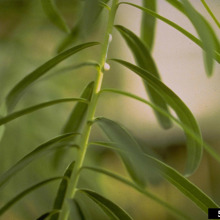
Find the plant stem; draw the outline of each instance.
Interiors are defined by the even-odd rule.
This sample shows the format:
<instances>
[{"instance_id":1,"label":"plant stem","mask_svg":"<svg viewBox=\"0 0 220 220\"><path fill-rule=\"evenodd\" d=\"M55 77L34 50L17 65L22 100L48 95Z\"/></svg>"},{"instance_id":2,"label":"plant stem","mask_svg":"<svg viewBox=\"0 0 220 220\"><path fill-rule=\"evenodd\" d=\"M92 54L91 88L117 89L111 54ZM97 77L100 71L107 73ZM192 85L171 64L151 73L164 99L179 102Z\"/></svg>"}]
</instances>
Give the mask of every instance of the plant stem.
<instances>
[{"instance_id":1,"label":"plant stem","mask_svg":"<svg viewBox=\"0 0 220 220\"><path fill-rule=\"evenodd\" d=\"M87 122L83 131L80 142L80 148L71 178L68 187L65 200L66 202L60 215L60 220L67 220L69 215L69 210L67 202L68 199L72 199L75 197L76 189L79 178L80 177L79 172L83 164L87 150L88 142L90 136L91 128L91 121L93 121L95 114L99 93L101 89L103 77L105 63L107 58L108 50L111 39L111 35L114 23L115 16L118 5L118 0L112 0L112 6L110 11L109 12L109 16L107 28L105 33L104 42L102 45L102 50L100 58L100 65L97 69L97 73L95 81L94 88L91 100L88 107Z\"/></svg>"}]
</instances>

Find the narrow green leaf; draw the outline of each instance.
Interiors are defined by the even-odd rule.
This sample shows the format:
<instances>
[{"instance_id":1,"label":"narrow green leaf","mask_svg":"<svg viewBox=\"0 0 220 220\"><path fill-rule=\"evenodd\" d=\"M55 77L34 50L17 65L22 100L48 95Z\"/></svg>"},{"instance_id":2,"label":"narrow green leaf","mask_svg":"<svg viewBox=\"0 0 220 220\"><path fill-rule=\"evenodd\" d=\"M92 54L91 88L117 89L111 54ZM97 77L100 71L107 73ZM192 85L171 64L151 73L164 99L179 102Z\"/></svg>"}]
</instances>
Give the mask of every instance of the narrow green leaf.
<instances>
[{"instance_id":1,"label":"narrow green leaf","mask_svg":"<svg viewBox=\"0 0 220 220\"><path fill-rule=\"evenodd\" d=\"M206 66L206 71L209 77L210 76L212 75L214 62L213 58L214 56L215 42L213 38L212 34L207 26L207 22L205 22L203 17L196 11L188 0L182 0L185 11L188 17L194 26L203 44L203 47L206 53L204 53L204 57Z\"/></svg>"},{"instance_id":2,"label":"narrow green leaf","mask_svg":"<svg viewBox=\"0 0 220 220\"><path fill-rule=\"evenodd\" d=\"M116 24L116 28L120 33L123 37L127 43L133 54L137 65L144 69L145 69L150 72L156 77L160 80L160 75L157 68L155 63L151 55L149 50L141 40L141 39L132 32L126 28L122 26ZM151 101L158 106L160 106L165 111L169 112L168 109L167 105L163 98L152 88L149 86L145 80L143 80L145 88L150 97ZM170 128L172 124L169 118L165 117L161 114L156 111L155 110L155 114L162 127L166 129Z\"/></svg>"},{"instance_id":3,"label":"narrow green leaf","mask_svg":"<svg viewBox=\"0 0 220 220\"><path fill-rule=\"evenodd\" d=\"M0 105L0 121L7 113L5 103L2 103L2 105ZM4 135L5 130L5 126L0 126L0 144L1 142L1 141Z\"/></svg>"},{"instance_id":4,"label":"narrow green leaf","mask_svg":"<svg viewBox=\"0 0 220 220\"><path fill-rule=\"evenodd\" d=\"M12 113L4 117L0 118L0 125L6 124L7 123L15 119L20 117L31 113L40 109L44 108L57 104L65 102L71 102L75 101L87 103L86 106L88 103L89 102L85 99L79 98L65 98L63 99L59 99L42 103L37 105L32 106L18 111Z\"/></svg>"},{"instance_id":5,"label":"narrow green leaf","mask_svg":"<svg viewBox=\"0 0 220 220\"><path fill-rule=\"evenodd\" d=\"M62 31L69 33L70 31L67 25L61 15L54 1L55 0L41 0L41 3L44 10L46 14L52 23L56 26Z\"/></svg>"},{"instance_id":6,"label":"narrow green leaf","mask_svg":"<svg viewBox=\"0 0 220 220\"><path fill-rule=\"evenodd\" d=\"M58 210L62 210L63 207L66 194L68 185L68 181L66 180L70 179L72 172L72 171L74 167L75 161L73 161L68 167L65 172L64 175L65 179L62 180L59 186L57 194L54 202L53 209ZM50 220L58 220L59 218L59 213L53 215Z\"/></svg>"},{"instance_id":7,"label":"narrow green leaf","mask_svg":"<svg viewBox=\"0 0 220 220\"><path fill-rule=\"evenodd\" d=\"M3 206L0 210L0 216L4 214L9 208L15 204L21 199L25 196L29 194L33 191L34 191L39 188L42 187L42 186L54 181L62 179L64 177L53 177L55 178L51 178L38 183L32 186L20 193L16 196Z\"/></svg>"},{"instance_id":8,"label":"narrow green leaf","mask_svg":"<svg viewBox=\"0 0 220 220\"><path fill-rule=\"evenodd\" d=\"M197 38L186 30L180 26L168 19L162 16L147 8L145 8L135 4L127 2L120 2L120 4L123 4L130 5L139 9L154 17L159 19L169 25L175 29L180 32L195 43L196 44L203 49L206 49L203 46L202 42ZM220 62L220 50L219 43L217 43L217 39L216 37L215 42L217 49L213 52L214 54L214 58L219 64Z\"/></svg>"},{"instance_id":9,"label":"narrow green leaf","mask_svg":"<svg viewBox=\"0 0 220 220\"><path fill-rule=\"evenodd\" d=\"M175 93L159 80L150 73L132 64L122 60L115 59L113 60L123 65L128 68L147 81L149 85L150 86L158 92L176 113L182 123L186 125L196 136L200 138L202 143L202 139L199 127L193 115L186 105L183 102ZM201 144L197 144L199 143L193 138L189 134L185 133L187 141L187 161L185 174L187 175L191 175L198 167L200 163L202 155L203 149Z\"/></svg>"},{"instance_id":10,"label":"narrow green leaf","mask_svg":"<svg viewBox=\"0 0 220 220\"><path fill-rule=\"evenodd\" d=\"M155 32L155 27L156 21L155 17L152 16L148 14L143 12L142 14L141 27L141 38L143 41L147 46L150 52L151 50L152 52L153 42L154 44ZM142 0L142 3L143 7L148 8L153 11L156 12L156 6L157 1L155 0Z\"/></svg>"},{"instance_id":11,"label":"narrow green leaf","mask_svg":"<svg viewBox=\"0 0 220 220\"><path fill-rule=\"evenodd\" d=\"M163 177L176 187L179 190L183 193L197 205L202 210L207 214L208 214L208 208L219 208L219 206L201 190L195 185L188 180L178 172L169 166L157 159L150 156L146 155L147 158L151 160L154 165L163 176Z\"/></svg>"},{"instance_id":12,"label":"narrow green leaf","mask_svg":"<svg viewBox=\"0 0 220 220\"><path fill-rule=\"evenodd\" d=\"M84 103L77 103L74 107L66 123L61 132L61 133L76 132L80 132L85 122L85 118L87 113L88 105ZM83 91L80 97L84 100L87 100L88 103L91 99L94 86L94 82L90 82ZM65 152L57 152L54 156L54 165L56 166L61 159L65 156ZM73 137L72 141L75 141L75 137Z\"/></svg>"},{"instance_id":13,"label":"narrow green leaf","mask_svg":"<svg viewBox=\"0 0 220 220\"><path fill-rule=\"evenodd\" d=\"M0 176L0 188L10 179L16 174L24 168L34 160L45 154L53 144L57 143L65 139L75 135L80 135L77 133L67 133L69 134L64 134L54 138L40 145L31 152L25 156L21 159L14 165L8 170Z\"/></svg>"},{"instance_id":14,"label":"narrow green leaf","mask_svg":"<svg viewBox=\"0 0 220 220\"><path fill-rule=\"evenodd\" d=\"M118 152L122 159L129 173L132 178L139 186L144 187L146 184L148 180L153 181L158 181L158 177L153 170L154 170L148 160L143 156L142 151L140 147L133 137L129 134L127 130L117 123L111 120L104 118L96 118L95 121L99 125L106 135L112 142L116 143L115 147L117 147L123 150Z\"/></svg>"},{"instance_id":15,"label":"narrow green leaf","mask_svg":"<svg viewBox=\"0 0 220 220\"><path fill-rule=\"evenodd\" d=\"M73 213L71 214L72 218L73 219L86 220L86 216L85 218L84 213L81 208L79 203L78 203L76 199L73 199L69 201L70 207L70 213Z\"/></svg>"},{"instance_id":16,"label":"narrow green leaf","mask_svg":"<svg viewBox=\"0 0 220 220\"><path fill-rule=\"evenodd\" d=\"M35 220L46 220L50 218L52 216L60 212L60 210L52 210L52 211L45 213Z\"/></svg>"},{"instance_id":17,"label":"narrow green leaf","mask_svg":"<svg viewBox=\"0 0 220 220\"><path fill-rule=\"evenodd\" d=\"M128 220L132 220L132 218L121 208L117 205L111 201L107 199L99 194L93 191L85 189L79 189L79 191L85 194L89 197L103 209L103 211L112 218L114 216L110 215L109 214L109 212L113 214L115 217L114 219L118 220L119 219Z\"/></svg>"},{"instance_id":18,"label":"narrow green leaf","mask_svg":"<svg viewBox=\"0 0 220 220\"><path fill-rule=\"evenodd\" d=\"M7 96L6 101L7 108L8 112L11 112L23 94L27 88L31 86L35 81L41 77L48 71L59 63L67 58L72 55L86 48L96 45L100 44L96 42L90 42L88 43L82 44L74 47L58 55L45 63L29 74L25 77L11 90Z\"/></svg>"},{"instance_id":19,"label":"narrow green leaf","mask_svg":"<svg viewBox=\"0 0 220 220\"><path fill-rule=\"evenodd\" d=\"M105 175L117 180L123 183L128 186L132 187L133 188L144 195L145 196L151 199L165 208L172 214L178 217L178 219L190 220L191 218L186 215L182 212L166 202L162 200L156 196L145 189L140 188L139 186L128 180L123 177L116 174L107 170L96 167L85 166L81 168L93 171L104 174Z\"/></svg>"}]
</instances>

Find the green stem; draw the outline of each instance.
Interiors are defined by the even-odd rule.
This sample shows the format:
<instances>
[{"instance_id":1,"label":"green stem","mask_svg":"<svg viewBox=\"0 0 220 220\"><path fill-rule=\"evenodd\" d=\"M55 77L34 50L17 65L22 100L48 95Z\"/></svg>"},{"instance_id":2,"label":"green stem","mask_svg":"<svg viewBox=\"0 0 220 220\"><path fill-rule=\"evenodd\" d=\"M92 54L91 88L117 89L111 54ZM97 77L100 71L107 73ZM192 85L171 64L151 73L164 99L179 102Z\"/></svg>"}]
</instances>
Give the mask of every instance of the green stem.
<instances>
[{"instance_id":1,"label":"green stem","mask_svg":"<svg viewBox=\"0 0 220 220\"><path fill-rule=\"evenodd\" d=\"M106 62L108 51L109 46L111 39L111 35L114 24L114 21L116 12L118 5L118 0L112 0L112 6L110 11L109 12L109 16L108 23L104 39L104 43L102 45L102 50L100 58L100 65L97 69L97 73L92 96L91 101L88 107L87 122L83 131L81 138L80 144L80 148L74 168L68 187L65 200L72 199L76 196L75 195L79 178L79 172L83 164L87 150L88 142L90 136L91 128L91 121L93 121L95 114L99 93L101 89L103 77L104 67ZM66 201L60 215L60 220L67 220L69 215L69 210L67 202Z\"/></svg>"}]
</instances>

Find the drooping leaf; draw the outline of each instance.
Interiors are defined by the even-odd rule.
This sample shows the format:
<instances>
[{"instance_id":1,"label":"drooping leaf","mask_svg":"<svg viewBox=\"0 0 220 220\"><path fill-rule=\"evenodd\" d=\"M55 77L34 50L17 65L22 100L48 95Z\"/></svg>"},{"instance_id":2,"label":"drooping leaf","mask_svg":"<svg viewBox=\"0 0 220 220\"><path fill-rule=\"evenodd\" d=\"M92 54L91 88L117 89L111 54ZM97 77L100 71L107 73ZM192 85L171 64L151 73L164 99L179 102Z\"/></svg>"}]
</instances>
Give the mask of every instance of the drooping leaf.
<instances>
[{"instance_id":1,"label":"drooping leaf","mask_svg":"<svg viewBox=\"0 0 220 220\"><path fill-rule=\"evenodd\" d=\"M52 210L52 211L45 213L36 219L37 220L49 220L50 217L60 212L60 210Z\"/></svg>"},{"instance_id":2,"label":"drooping leaf","mask_svg":"<svg viewBox=\"0 0 220 220\"><path fill-rule=\"evenodd\" d=\"M197 38L186 30L180 26L168 19L147 8L145 8L135 4L127 2L122 2L119 4L123 4L130 5L139 9L154 17L159 19L169 25L175 29L180 32L195 43L196 44L203 49L204 49L202 42ZM219 43L217 43L217 39L215 36L216 40L215 38L216 50L212 53L214 53L214 57L213 57L219 64L220 62L220 50ZM168 1L172 1L174 0L170 0Z\"/></svg>"},{"instance_id":3,"label":"drooping leaf","mask_svg":"<svg viewBox=\"0 0 220 220\"><path fill-rule=\"evenodd\" d=\"M67 133L69 134L64 134L54 138L40 145L31 152L25 156L21 159L14 165L8 170L0 176L0 187L1 187L10 179L16 174L24 168L30 163L34 160L45 154L53 144L57 143L61 141L74 135L79 135L76 133Z\"/></svg>"},{"instance_id":4,"label":"drooping leaf","mask_svg":"<svg viewBox=\"0 0 220 220\"><path fill-rule=\"evenodd\" d=\"M76 132L80 132L83 125L85 121L85 117L87 112L88 106L87 104L83 103L77 103L74 107L68 119L61 132L61 133ZM94 85L94 82L90 82L83 91L80 97L83 99L88 101L88 103L91 99ZM64 157L65 153L66 152L57 152L54 156L54 165L56 166L60 160ZM72 141L75 141L75 137L74 136Z\"/></svg>"},{"instance_id":5,"label":"drooping leaf","mask_svg":"<svg viewBox=\"0 0 220 220\"><path fill-rule=\"evenodd\" d=\"M54 1L55 0L41 0L41 3L44 10L46 14L52 23L56 26L61 30L67 33L71 32L70 31L67 25L61 15Z\"/></svg>"},{"instance_id":6,"label":"drooping leaf","mask_svg":"<svg viewBox=\"0 0 220 220\"><path fill-rule=\"evenodd\" d=\"M147 46L150 52L152 49L155 36L155 27L156 21L155 17L152 16L147 14L147 13L142 12L141 29L141 38L143 41ZM156 5L157 1L155 0L142 0L142 6L146 8L148 8L153 11L156 11Z\"/></svg>"},{"instance_id":7,"label":"drooping leaf","mask_svg":"<svg viewBox=\"0 0 220 220\"><path fill-rule=\"evenodd\" d=\"M117 145L114 146L119 148L118 152L122 159L129 173L132 178L139 186L144 187L146 184L148 180L154 181L158 181L158 177L155 173L153 168L147 159L143 156L142 151L140 147L133 137L129 134L127 130L117 123L111 120L104 118L97 118L95 121L101 128L109 139ZM121 149L122 151L119 150Z\"/></svg>"},{"instance_id":8,"label":"drooping leaf","mask_svg":"<svg viewBox=\"0 0 220 220\"><path fill-rule=\"evenodd\" d=\"M6 101L7 108L8 112L11 112L21 97L28 87L30 87L35 81L41 77L48 71L59 63L67 58L72 55L86 48L96 45L100 44L96 42L90 42L88 43L82 44L74 47L68 50L63 52L45 63L29 74L25 77L11 90L7 96Z\"/></svg>"},{"instance_id":9,"label":"drooping leaf","mask_svg":"<svg viewBox=\"0 0 220 220\"><path fill-rule=\"evenodd\" d=\"M72 171L74 167L75 161L73 161L68 167L64 174L64 177L67 177L63 179L62 180L59 186L56 197L54 202L53 209L58 210L62 210L64 203L67 190L68 185L68 181L66 180L70 179L72 172ZM59 213L53 215L50 220L58 220L59 218Z\"/></svg>"},{"instance_id":10,"label":"drooping leaf","mask_svg":"<svg viewBox=\"0 0 220 220\"><path fill-rule=\"evenodd\" d=\"M42 187L42 186L54 181L62 179L64 177L53 177L55 178L51 178L38 183L32 186L20 193L12 199L1 208L0 209L0 216L4 214L10 207L14 205L21 199L25 196L29 194L33 191L34 191L39 188Z\"/></svg>"},{"instance_id":11,"label":"drooping leaf","mask_svg":"<svg viewBox=\"0 0 220 220\"><path fill-rule=\"evenodd\" d=\"M112 218L114 216L116 217L112 219L118 220L119 219L128 220L132 220L132 218L121 208L117 205L111 201L107 199L99 194L93 191L85 189L79 189L79 191L85 194L89 197L102 208L104 212Z\"/></svg>"},{"instance_id":12,"label":"drooping leaf","mask_svg":"<svg viewBox=\"0 0 220 220\"><path fill-rule=\"evenodd\" d=\"M191 220L189 219L193 220L192 219L179 210L174 207L165 201L161 200L161 199L150 192L146 189L143 189L141 188L137 185L130 181L119 175L109 171L101 168L85 166L81 168L97 172L103 174L119 181L123 183L128 186L132 187L133 188L145 196L151 199L165 208L172 214L178 217L178 219Z\"/></svg>"},{"instance_id":13,"label":"drooping leaf","mask_svg":"<svg viewBox=\"0 0 220 220\"><path fill-rule=\"evenodd\" d=\"M158 92L176 113L182 123L186 125L197 137L200 137L202 143L202 139L200 130L195 118L191 112L188 108L183 102L175 93L159 80L150 73L149 72L134 65L125 61L117 59L113 60L123 65L128 68L147 81L149 85L150 86ZM198 141L194 140L189 134L185 133L187 144L187 159L185 175L191 175L198 167L200 163L202 155L203 149L201 144L198 144Z\"/></svg>"},{"instance_id":14,"label":"drooping leaf","mask_svg":"<svg viewBox=\"0 0 220 220\"><path fill-rule=\"evenodd\" d=\"M59 99L42 103L37 105L32 106L21 110L17 111L5 116L5 117L0 118L0 125L6 124L7 123L15 119L20 117L31 113L40 109L44 108L57 104L65 102L71 102L75 101L87 103L86 106L88 103L88 101L84 99L80 98L66 98L62 99Z\"/></svg>"},{"instance_id":15,"label":"drooping leaf","mask_svg":"<svg viewBox=\"0 0 220 220\"><path fill-rule=\"evenodd\" d=\"M126 28L120 25L115 25L116 28L124 38L132 52L136 62L138 66L152 73L156 77L160 79L160 75L157 68L155 63L151 55L149 50L141 40L141 39L132 32ZM145 80L143 80L145 88L152 102L159 106L163 109L168 112L167 104L166 103L162 97L158 93L154 91L154 89L149 86ZM161 114L156 111L155 112L156 116L162 127L166 129L170 128L172 124L169 118L165 117Z\"/></svg>"}]
</instances>

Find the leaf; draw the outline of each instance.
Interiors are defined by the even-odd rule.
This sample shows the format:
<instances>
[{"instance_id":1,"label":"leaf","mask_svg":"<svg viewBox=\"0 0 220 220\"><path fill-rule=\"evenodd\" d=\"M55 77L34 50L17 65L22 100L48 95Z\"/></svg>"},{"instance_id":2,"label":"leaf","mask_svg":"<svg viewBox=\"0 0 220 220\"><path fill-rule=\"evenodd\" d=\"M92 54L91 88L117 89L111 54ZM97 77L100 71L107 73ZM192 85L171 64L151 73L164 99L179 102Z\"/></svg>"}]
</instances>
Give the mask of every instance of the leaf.
<instances>
[{"instance_id":1,"label":"leaf","mask_svg":"<svg viewBox=\"0 0 220 220\"><path fill-rule=\"evenodd\" d=\"M37 105L32 106L18 111L12 113L4 117L0 118L0 125L6 124L7 123L22 116L23 116L38 110L44 108L57 104L65 102L71 102L75 101L87 103L86 106L88 103L88 101L84 99L78 98L65 98L63 99L59 99L42 103Z\"/></svg>"},{"instance_id":2,"label":"leaf","mask_svg":"<svg viewBox=\"0 0 220 220\"><path fill-rule=\"evenodd\" d=\"M8 112L11 112L27 88L31 86L35 81L41 77L48 71L59 63L67 58L72 55L86 48L96 45L100 44L96 42L88 42L90 43L81 44L63 52L45 63L29 74L25 77L11 90L7 96L6 101L7 108Z\"/></svg>"},{"instance_id":3,"label":"leaf","mask_svg":"<svg viewBox=\"0 0 220 220\"><path fill-rule=\"evenodd\" d=\"M117 205L111 201L107 199L99 194L93 191L85 189L81 189L77 190L85 194L89 197L97 204L102 208L104 212L112 218L114 216L116 217L113 219L119 220L117 219L123 220L132 220L132 218L121 208ZM112 214L114 215L111 215Z\"/></svg>"},{"instance_id":4,"label":"leaf","mask_svg":"<svg viewBox=\"0 0 220 220\"><path fill-rule=\"evenodd\" d=\"M136 62L138 66L145 69L150 72L156 77L160 80L160 75L158 71L155 63L148 49L141 40L141 39L132 32L126 28L122 26L116 24L116 28L120 33L127 43L133 54ZM168 108L166 103L162 97L152 88L149 86L145 80L143 80L145 88L152 102L158 106L159 106L167 112L168 112ZM161 114L156 111L155 112L156 116L162 127L166 129L170 128L172 124L169 118L165 117Z\"/></svg>"},{"instance_id":5,"label":"leaf","mask_svg":"<svg viewBox=\"0 0 220 220\"><path fill-rule=\"evenodd\" d=\"M150 52L151 51L152 51L153 44L155 36L155 25L156 21L155 17L154 17L143 12L142 14L141 27L141 38L143 41L147 46ZM143 7L148 8L153 11L156 11L156 0L142 0L142 3Z\"/></svg>"},{"instance_id":6,"label":"leaf","mask_svg":"<svg viewBox=\"0 0 220 220\"><path fill-rule=\"evenodd\" d=\"M150 159L155 166L162 175L167 180L183 193L197 205L202 210L207 214L208 214L208 210L210 207L215 208L219 208L219 206L210 198L196 186L179 173L175 170L169 166L153 157L146 155L147 158Z\"/></svg>"},{"instance_id":7,"label":"leaf","mask_svg":"<svg viewBox=\"0 0 220 220\"><path fill-rule=\"evenodd\" d=\"M70 31L67 25L59 12L59 11L55 4L54 0L41 0L41 3L44 10L46 14L52 23L56 26L62 31L69 33Z\"/></svg>"},{"instance_id":8,"label":"leaf","mask_svg":"<svg viewBox=\"0 0 220 220\"><path fill-rule=\"evenodd\" d=\"M96 167L85 166L81 168L93 171L104 174L105 175L117 180L125 184L125 185L129 186L133 188L145 196L151 199L165 208L172 214L178 217L178 219L192 219L186 215L182 212L166 202L166 201L161 200L160 198L151 193L145 189L140 188L139 186L121 176L118 175L114 173L104 169Z\"/></svg>"},{"instance_id":9,"label":"leaf","mask_svg":"<svg viewBox=\"0 0 220 220\"><path fill-rule=\"evenodd\" d=\"M125 61L117 59L112 59L115 61L123 65L128 68L147 81L149 85L150 86L158 92L176 113L182 123L188 127L195 135L201 139L201 143L202 143L202 138L199 127L193 115L186 105L183 102L175 93L159 80L150 73L149 72L134 65ZM199 165L201 160L203 150L202 145L197 143L199 142L195 140L191 136L185 132L186 139L187 143L187 161L185 175L190 175L195 172Z\"/></svg>"},{"instance_id":10,"label":"leaf","mask_svg":"<svg viewBox=\"0 0 220 220\"><path fill-rule=\"evenodd\" d=\"M35 220L44 220L48 219L52 216L60 212L59 210L52 210L52 211L45 213Z\"/></svg>"},{"instance_id":11,"label":"leaf","mask_svg":"<svg viewBox=\"0 0 220 220\"><path fill-rule=\"evenodd\" d=\"M76 199L73 199L69 201L70 207L70 212L73 214L71 215L73 219L86 220L86 219L82 210L79 204Z\"/></svg>"},{"instance_id":12,"label":"leaf","mask_svg":"<svg viewBox=\"0 0 220 220\"><path fill-rule=\"evenodd\" d=\"M61 133L76 132L80 132L84 124L87 111L88 107L88 105L84 103L77 103L74 107L66 123L61 132ZM91 99L94 86L94 82L90 82L83 91L80 97L84 100L86 100L89 102ZM54 156L54 165L56 166L61 159L65 156L65 152L57 152ZM73 141L75 141L75 139L73 136Z\"/></svg>"},{"instance_id":13,"label":"leaf","mask_svg":"<svg viewBox=\"0 0 220 220\"><path fill-rule=\"evenodd\" d=\"M3 206L0 210L0 216L4 214L9 208L15 204L21 199L25 196L29 194L33 191L49 183L63 178L64 177L53 177L55 178L51 178L38 183L32 186L20 193L16 196Z\"/></svg>"},{"instance_id":14,"label":"leaf","mask_svg":"<svg viewBox=\"0 0 220 220\"><path fill-rule=\"evenodd\" d=\"M64 134L54 138L40 145L31 152L25 156L21 159L14 165L8 170L0 176L0 188L10 179L16 174L24 168L30 163L34 160L45 154L49 149L50 151L49 147L54 144L61 141L74 135L80 135L76 133L67 133L69 134Z\"/></svg>"},{"instance_id":15,"label":"leaf","mask_svg":"<svg viewBox=\"0 0 220 220\"><path fill-rule=\"evenodd\" d=\"M57 194L54 202L53 209L58 210L62 210L63 207L66 194L68 185L69 182L66 180L69 180L71 176L73 168L74 168L75 161L73 161L68 167L66 171L65 172L64 177L67 177L63 179L62 178L61 184L60 182L59 188L57 192ZM58 220L59 218L59 213L53 215L50 220Z\"/></svg>"},{"instance_id":16,"label":"leaf","mask_svg":"<svg viewBox=\"0 0 220 220\"><path fill-rule=\"evenodd\" d=\"M130 5L144 11L145 12L150 15L161 20L162 21L166 23L175 29L180 32L195 43L196 44L204 50L203 45L201 41L193 35L183 28L170 20L162 16L147 8L145 8L135 4L127 2L120 2L120 4L123 4ZM220 48L217 44L217 37L216 40L217 50L214 51L214 57L213 57L219 64L220 62ZM175 1L173 0L168 0L171 1Z\"/></svg>"},{"instance_id":17,"label":"leaf","mask_svg":"<svg viewBox=\"0 0 220 220\"><path fill-rule=\"evenodd\" d=\"M153 168L146 158L143 156L142 151L140 147L135 140L127 131L127 130L117 123L111 120L104 118L96 118L94 122L98 123L98 124L110 140L111 141L115 143L115 147L119 148L119 154L121 157L129 173L132 178L140 187L144 187L146 184L148 180L154 181L158 181L158 176L154 174ZM121 148L122 151L120 151Z\"/></svg>"},{"instance_id":18,"label":"leaf","mask_svg":"<svg viewBox=\"0 0 220 220\"><path fill-rule=\"evenodd\" d=\"M6 113L6 109L5 104L4 102L0 107L0 120L3 118ZM5 126L0 126L0 144L1 142L1 141L4 135L5 130Z\"/></svg>"}]
</instances>

